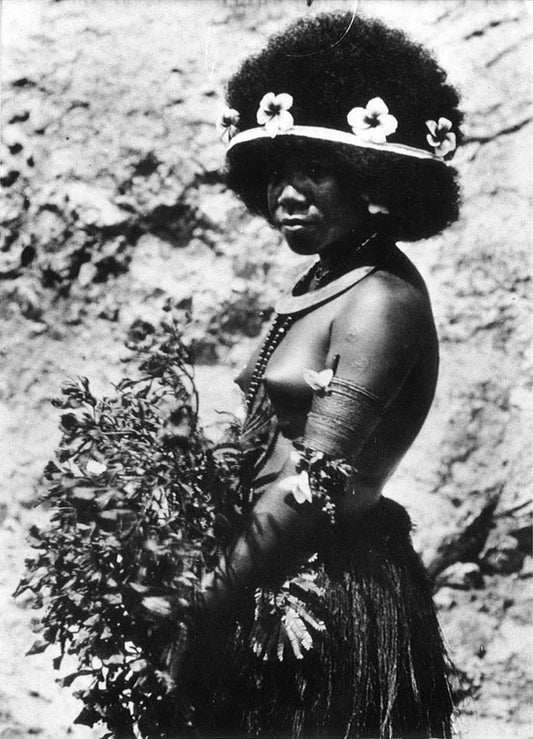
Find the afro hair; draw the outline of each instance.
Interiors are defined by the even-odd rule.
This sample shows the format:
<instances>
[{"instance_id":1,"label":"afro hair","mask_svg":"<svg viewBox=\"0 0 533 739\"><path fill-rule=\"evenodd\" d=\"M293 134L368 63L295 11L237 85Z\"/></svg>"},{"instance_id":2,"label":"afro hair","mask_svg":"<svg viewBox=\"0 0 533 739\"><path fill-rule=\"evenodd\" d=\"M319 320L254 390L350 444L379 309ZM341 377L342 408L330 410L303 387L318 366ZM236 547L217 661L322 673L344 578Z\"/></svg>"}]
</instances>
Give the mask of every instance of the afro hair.
<instances>
[{"instance_id":1,"label":"afro hair","mask_svg":"<svg viewBox=\"0 0 533 739\"><path fill-rule=\"evenodd\" d=\"M291 111L297 124L319 126L351 131L345 118L352 107L365 105L373 97L381 97L398 121L398 128L386 141L428 150L426 120L450 119L458 144L461 140L460 126L463 116L458 108L459 100L456 90L446 82L446 74L424 47L411 41L400 31L389 28L379 21L347 12L334 12L301 19L271 38L263 52L246 60L227 84L227 104L240 113L240 131L257 126L256 115L260 100L266 92L289 93L295 99ZM397 237L412 241L433 236L458 218L459 192L457 170L433 159L417 159L393 153L324 141L279 136L274 139L258 139L230 148L227 160L227 184L239 195L250 210L269 218L266 196L267 183L278 159L297 148L303 157L323 155L357 195L362 193L389 210Z\"/></svg>"}]
</instances>

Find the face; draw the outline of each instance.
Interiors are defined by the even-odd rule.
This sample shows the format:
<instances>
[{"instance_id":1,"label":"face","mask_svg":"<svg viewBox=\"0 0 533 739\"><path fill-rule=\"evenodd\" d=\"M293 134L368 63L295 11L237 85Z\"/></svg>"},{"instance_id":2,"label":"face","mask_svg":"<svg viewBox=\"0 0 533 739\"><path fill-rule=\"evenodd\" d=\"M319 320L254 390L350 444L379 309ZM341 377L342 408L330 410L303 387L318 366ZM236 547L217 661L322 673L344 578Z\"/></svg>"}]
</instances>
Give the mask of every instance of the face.
<instances>
[{"instance_id":1,"label":"face","mask_svg":"<svg viewBox=\"0 0 533 739\"><path fill-rule=\"evenodd\" d=\"M298 254L307 255L324 253L330 247L337 244L368 220L368 212L365 202L343 185L336 174L321 160L304 162L295 158L288 158L271 176L267 193L269 210L273 223L283 234L290 248Z\"/></svg>"}]
</instances>

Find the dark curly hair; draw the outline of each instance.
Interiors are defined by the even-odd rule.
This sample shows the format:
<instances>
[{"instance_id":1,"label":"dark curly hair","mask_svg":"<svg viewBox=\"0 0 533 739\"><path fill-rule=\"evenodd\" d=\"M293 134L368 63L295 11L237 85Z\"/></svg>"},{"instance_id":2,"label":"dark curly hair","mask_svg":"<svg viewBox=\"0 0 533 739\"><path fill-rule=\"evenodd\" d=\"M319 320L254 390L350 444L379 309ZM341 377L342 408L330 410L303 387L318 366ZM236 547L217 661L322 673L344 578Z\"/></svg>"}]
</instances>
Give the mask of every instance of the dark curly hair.
<instances>
[{"instance_id":1,"label":"dark curly hair","mask_svg":"<svg viewBox=\"0 0 533 739\"><path fill-rule=\"evenodd\" d=\"M424 47L411 41L400 31L389 28L379 21L346 12L334 12L301 19L271 38L263 51L247 59L227 84L227 104L240 113L240 131L257 126L256 114L260 100L267 91L291 93L295 101L291 110L297 125L322 126L349 131L346 115L353 106L364 106L373 97L381 97L398 121L398 128L386 141L428 150L426 120L450 119L459 144L462 118L457 91L446 82L446 74ZM274 139L258 139L230 148L227 160L227 185L239 195L250 210L269 218L265 188L273 167L290 150L300 149L303 157L323 155L356 194L365 193L371 200L387 207L399 238L413 241L436 234L458 218L459 206L458 174L454 168L432 159L417 159L393 153L329 142L279 136Z\"/></svg>"}]
</instances>

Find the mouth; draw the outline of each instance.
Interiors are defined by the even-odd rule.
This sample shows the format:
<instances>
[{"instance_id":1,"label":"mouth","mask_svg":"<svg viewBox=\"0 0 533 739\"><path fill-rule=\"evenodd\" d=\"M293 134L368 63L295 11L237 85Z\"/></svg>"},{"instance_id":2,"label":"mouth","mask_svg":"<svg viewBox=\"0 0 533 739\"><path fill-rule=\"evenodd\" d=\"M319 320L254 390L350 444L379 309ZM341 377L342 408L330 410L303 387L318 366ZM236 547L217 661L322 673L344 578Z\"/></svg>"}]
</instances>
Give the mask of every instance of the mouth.
<instances>
[{"instance_id":1,"label":"mouth","mask_svg":"<svg viewBox=\"0 0 533 739\"><path fill-rule=\"evenodd\" d=\"M301 230L312 227L316 225L316 220L307 218L297 217L284 217L279 222L280 227L285 231L296 231Z\"/></svg>"}]
</instances>

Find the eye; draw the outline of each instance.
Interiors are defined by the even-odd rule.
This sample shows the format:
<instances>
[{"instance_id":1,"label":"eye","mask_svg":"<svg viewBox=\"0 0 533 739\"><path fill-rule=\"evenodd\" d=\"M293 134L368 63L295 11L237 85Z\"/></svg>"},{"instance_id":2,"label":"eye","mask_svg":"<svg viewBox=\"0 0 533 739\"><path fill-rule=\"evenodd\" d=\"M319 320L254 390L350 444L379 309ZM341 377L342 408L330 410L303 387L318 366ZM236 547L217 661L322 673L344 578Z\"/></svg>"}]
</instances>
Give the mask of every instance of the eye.
<instances>
[{"instance_id":1,"label":"eye","mask_svg":"<svg viewBox=\"0 0 533 739\"><path fill-rule=\"evenodd\" d=\"M328 176L330 172L328 167L324 164L320 162L315 162L308 165L307 172L310 177L314 179L322 179Z\"/></svg>"},{"instance_id":2,"label":"eye","mask_svg":"<svg viewBox=\"0 0 533 739\"><path fill-rule=\"evenodd\" d=\"M283 169L278 166L274 166L270 171L269 183L272 187L278 184L283 175Z\"/></svg>"}]
</instances>

